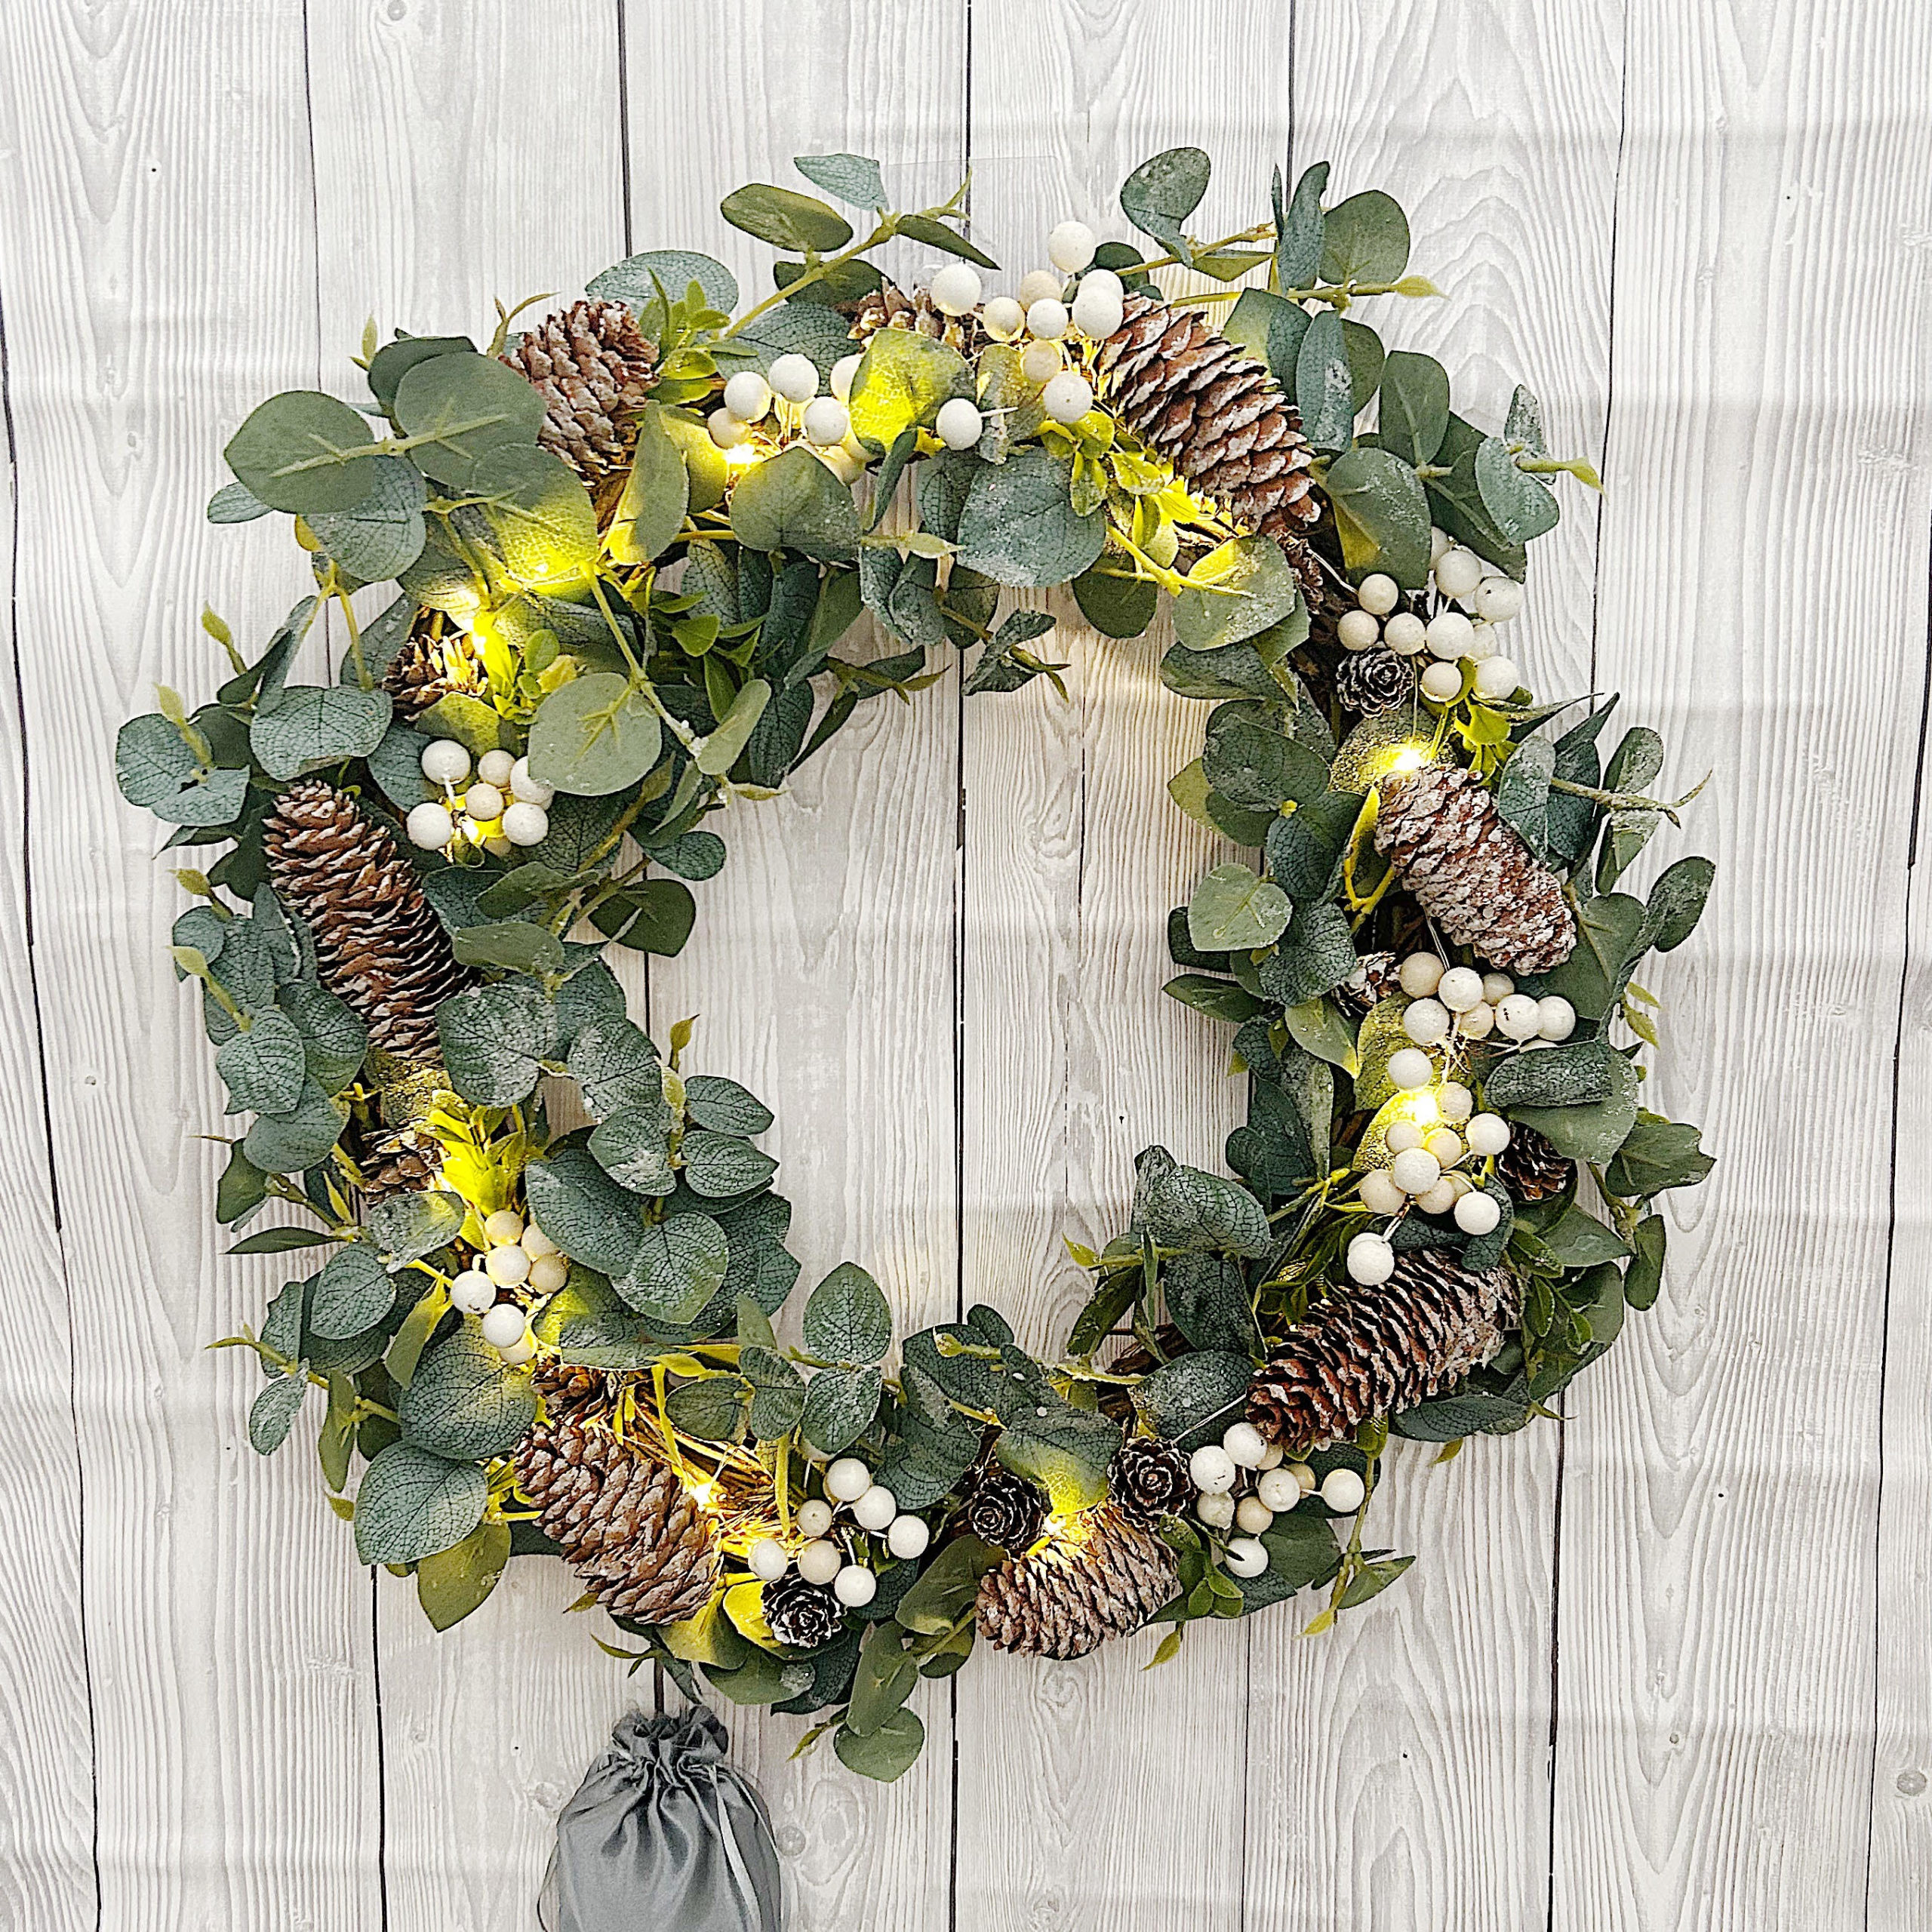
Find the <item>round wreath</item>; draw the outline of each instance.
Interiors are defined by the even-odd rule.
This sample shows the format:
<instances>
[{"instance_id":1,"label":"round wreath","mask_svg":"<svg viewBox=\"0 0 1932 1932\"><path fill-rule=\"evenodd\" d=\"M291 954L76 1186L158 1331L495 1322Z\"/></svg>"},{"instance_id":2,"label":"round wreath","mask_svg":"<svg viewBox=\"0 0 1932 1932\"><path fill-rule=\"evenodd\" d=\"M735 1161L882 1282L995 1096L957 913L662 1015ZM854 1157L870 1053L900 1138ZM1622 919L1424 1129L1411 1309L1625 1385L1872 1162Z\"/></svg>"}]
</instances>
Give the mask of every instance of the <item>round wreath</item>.
<instances>
[{"instance_id":1,"label":"round wreath","mask_svg":"<svg viewBox=\"0 0 1932 1932\"><path fill-rule=\"evenodd\" d=\"M210 615L233 675L194 710L171 692L119 734L119 784L188 847L221 846L172 932L237 1114L217 1213L237 1229L273 1203L305 1217L245 1235L232 1251L306 1254L245 1345L266 1376L248 1432L266 1454L321 1390L320 1467L363 1561L407 1571L438 1628L481 1602L512 1555L553 1553L684 1687L811 1715L854 1771L895 1777L921 1746L909 1689L962 1665L976 1642L1066 1658L1144 1626L1238 1615L1325 1586L1314 1628L1381 1590L1411 1559L1364 1546L1363 1518L1391 1435L1435 1443L1520 1428L1657 1294L1666 1235L1655 1197L1705 1175L1697 1132L1639 1105L1657 1004L1632 974L1690 932L1712 867L1680 859L1641 898L1617 888L1672 803L1647 795L1663 746L1641 725L1601 754L1611 703L1535 701L1503 643L1522 603L1526 544L1558 521L1554 473L1534 397L1519 388L1500 435L1457 415L1441 365L1383 342L1348 312L1364 297L1428 297L1398 205L1372 191L1326 208L1317 166L1253 229L1207 244L1186 235L1209 164L1183 148L1135 170L1120 205L1158 255L1064 222L1017 294L986 299L961 204L894 213L875 162L847 154L800 158L807 180L870 217L863 239L826 200L760 183L725 198L725 220L779 248L775 293L740 314L733 276L700 254L640 254L525 332L364 341L368 403L297 391L263 402L234 435L214 521L291 513L315 584L252 662ZM972 651L967 692L1009 691L1060 668L1036 654L1054 620L1001 591L1065 585L1100 632L1137 636L1171 598L1170 687L1208 703L1203 753L1171 786L1179 807L1262 858L1215 866L1167 924L1175 998L1229 1023L1249 1103L1222 1177L1143 1152L1125 1231L1081 1261L1095 1284L1057 1361L1029 1356L992 1306L894 1340L888 1296L848 1263L805 1297L795 1346L774 1331L797 1275L758 1101L731 1079L685 1071L688 1023L659 1048L630 1019L605 947L675 953L725 848L704 820L730 798L771 797L864 702L931 682L935 654ZM336 684L291 684L291 660L328 606L347 641ZM909 297L866 259L894 237L953 257ZM900 648L866 663L839 651L862 608ZM1180 268L1244 288L1168 297L1154 275ZM556 1124L560 1084L589 1126Z\"/></svg>"}]
</instances>

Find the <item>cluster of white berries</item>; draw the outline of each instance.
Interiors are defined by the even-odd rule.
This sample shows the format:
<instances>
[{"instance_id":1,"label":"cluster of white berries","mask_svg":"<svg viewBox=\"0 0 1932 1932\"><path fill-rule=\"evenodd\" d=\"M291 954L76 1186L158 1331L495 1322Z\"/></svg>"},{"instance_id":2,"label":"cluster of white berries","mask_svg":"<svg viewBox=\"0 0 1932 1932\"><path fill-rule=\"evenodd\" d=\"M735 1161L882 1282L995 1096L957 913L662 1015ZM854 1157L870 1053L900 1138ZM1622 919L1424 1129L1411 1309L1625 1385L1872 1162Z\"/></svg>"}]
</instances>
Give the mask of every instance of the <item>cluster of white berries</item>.
<instances>
[{"instance_id":1,"label":"cluster of white berries","mask_svg":"<svg viewBox=\"0 0 1932 1932\"><path fill-rule=\"evenodd\" d=\"M795 1564L801 1577L817 1586L830 1586L839 1601L850 1609L862 1607L872 1601L878 1586L874 1570L853 1557L833 1535L839 1509L848 1509L857 1530L883 1537L888 1550L895 1558L912 1559L923 1555L930 1543L930 1525L919 1515L902 1512L891 1491L873 1481L873 1472L860 1458L838 1457L827 1467L823 1480L826 1498L808 1500L794 1513L793 1527L803 1542L794 1554L775 1537L763 1537L752 1542L746 1552L746 1567L763 1583L775 1582Z\"/></svg>"},{"instance_id":2,"label":"cluster of white berries","mask_svg":"<svg viewBox=\"0 0 1932 1932\"><path fill-rule=\"evenodd\" d=\"M525 1290L543 1296L562 1287L568 1274L568 1261L534 1223L527 1223L514 1209L504 1208L491 1214L483 1223L486 1247L481 1267L467 1269L453 1280L448 1293L451 1306L463 1314L479 1315L482 1336L512 1365L528 1362L535 1352L524 1306L515 1298L499 1301L499 1294Z\"/></svg>"},{"instance_id":3,"label":"cluster of white berries","mask_svg":"<svg viewBox=\"0 0 1932 1932\"><path fill-rule=\"evenodd\" d=\"M554 797L554 789L532 777L528 760L500 749L485 752L476 762L473 776L469 749L455 740L432 740L421 755L421 768L425 778L444 789L444 798L420 803L409 812L405 826L411 844L426 850L442 850L459 835L500 857L541 842L549 832L548 808Z\"/></svg>"},{"instance_id":4,"label":"cluster of white berries","mask_svg":"<svg viewBox=\"0 0 1932 1932\"><path fill-rule=\"evenodd\" d=\"M1406 958L1399 968L1399 983L1411 1001L1401 1019L1404 1032L1418 1048L1455 1045L1498 1034L1517 1044L1534 1040L1552 1044L1570 1038L1577 1021L1574 1006L1558 995L1537 998L1516 992L1511 977L1499 972L1478 973L1474 968L1449 966L1432 953L1419 952ZM1391 1076L1399 1087L1419 1087L1426 1083L1427 1072L1405 1080L1391 1063ZM1414 1072L1414 1057L1404 1065Z\"/></svg>"},{"instance_id":5,"label":"cluster of white berries","mask_svg":"<svg viewBox=\"0 0 1932 1932\"><path fill-rule=\"evenodd\" d=\"M716 445L729 451L748 443L756 426L766 421L781 405L785 424L795 428L844 482L851 483L863 469L868 454L851 435L847 398L860 357L856 354L841 359L832 371L831 394L821 394L820 371L809 357L793 352L777 356L766 373L741 370L726 381L721 404L707 419L708 431Z\"/></svg>"},{"instance_id":6,"label":"cluster of white berries","mask_svg":"<svg viewBox=\"0 0 1932 1932\"><path fill-rule=\"evenodd\" d=\"M1258 1538L1272 1525L1275 1515L1292 1509L1318 1492L1325 1506L1337 1514L1350 1514L1360 1507L1366 1491L1360 1475L1339 1467L1319 1482L1307 1464L1286 1462L1280 1444L1269 1444L1251 1423L1239 1420L1225 1430L1220 1444L1204 1444L1192 1453L1189 1474L1198 1494L1194 1513L1205 1526L1215 1530L1237 1529L1241 1533L1229 1540L1226 1553L1228 1567L1238 1577L1257 1577L1268 1567L1269 1554Z\"/></svg>"},{"instance_id":7,"label":"cluster of white berries","mask_svg":"<svg viewBox=\"0 0 1932 1932\"><path fill-rule=\"evenodd\" d=\"M1523 603L1523 586L1505 574L1486 572L1477 554L1455 543L1439 528L1432 531L1432 577L1438 608L1429 618L1403 606L1401 590L1392 577L1379 572L1365 577L1358 590L1358 608L1343 614L1338 623L1338 639L1349 651L1363 651L1380 645L1400 656L1430 658L1420 677L1423 694L1437 703L1451 703L1462 693L1464 661L1474 665L1472 688L1477 697L1492 702L1509 697L1521 681L1517 664L1497 651L1492 628L1519 615Z\"/></svg>"}]
</instances>

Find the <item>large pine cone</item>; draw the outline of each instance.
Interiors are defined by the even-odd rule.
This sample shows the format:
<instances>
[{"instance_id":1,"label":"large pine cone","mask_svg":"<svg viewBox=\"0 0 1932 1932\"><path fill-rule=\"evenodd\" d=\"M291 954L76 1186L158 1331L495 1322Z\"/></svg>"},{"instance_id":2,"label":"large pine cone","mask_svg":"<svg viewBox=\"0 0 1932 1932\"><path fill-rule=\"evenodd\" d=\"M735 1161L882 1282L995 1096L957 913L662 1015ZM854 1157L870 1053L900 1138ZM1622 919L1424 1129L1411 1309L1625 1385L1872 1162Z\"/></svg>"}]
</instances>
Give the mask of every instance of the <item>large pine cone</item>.
<instances>
[{"instance_id":1,"label":"large pine cone","mask_svg":"<svg viewBox=\"0 0 1932 1932\"><path fill-rule=\"evenodd\" d=\"M1319 1303L1284 1337L1251 1383L1247 1417L1266 1438L1295 1454L1306 1453L1352 1435L1361 1423L1409 1407L1455 1385L1495 1355L1505 1329L1520 1318L1519 1290L1514 1275L1502 1267L1469 1272L1444 1251L1423 1249L1400 1255L1391 1280L1379 1287L1355 1287Z\"/></svg>"},{"instance_id":2,"label":"large pine cone","mask_svg":"<svg viewBox=\"0 0 1932 1932\"><path fill-rule=\"evenodd\" d=\"M1103 1503L1072 1518L1044 1546L1030 1554L1011 1558L982 1578L975 1606L979 1635L1001 1649L1063 1660L1085 1656L1105 1641L1137 1630L1174 1596L1178 1582L1173 1555L1166 1543L1112 1503Z\"/></svg>"},{"instance_id":3,"label":"large pine cone","mask_svg":"<svg viewBox=\"0 0 1932 1932\"><path fill-rule=\"evenodd\" d=\"M1524 1203L1534 1203L1560 1194L1568 1184L1574 1161L1563 1155L1542 1134L1521 1123L1512 1123L1510 1142L1497 1160L1496 1173L1515 1199Z\"/></svg>"},{"instance_id":4,"label":"large pine cone","mask_svg":"<svg viewBox=\"0 0 1932 1932\"><path fill-rule=\"evenodd\" d=\"M264 839L269 881L281 903L307 924L315 942L321 981L368 1023L372 1048L405 1060L433 1060L439 1056L435 1011L440 1001L475 983L475 976L455 961L445 930L420 888L416 873L383 827L364 816L352 799L318 777L309 777L290 784L266 823Z\"/></svg>"},{"instance_id":5,"label":"large pine cone","mask_svg":"<svg viewBox=\"0 0 1932 1932\"><path fill-rule=\"evenodd\" d=\"M1452 941L1470 946L1497 970L1521 976L1547 972L1567 958L1576 943L1577 927L1558 876L1540 863L1498 811L1491 794L1468 770L1454 767L1426 767L1382 781L1376 837L1377 848L1389 857L1401 882Z\"/></svg>"},{"instance_id":6,"label":"large pine cone","mask_svg":"<svg viewBox=\"0 0 1932 1932\"><path fill-rule=\"evenodd\" d=\"M977 307L961 317L952 315L940 309L927 288L921 288L909 296L889 280L851 307L852 338L863 342L884 328L912 331L943 342L969 357L975 355L991 340L983 326L981 309Z\"/></svg>"},{"instance_id":7,"label":"large pine cone","mask_svg":"<svg viewBox=\"0 0 1932 1932\"><path fill-rule=\"evenodd\" d=\"M517 1486L540 1510L538 1522L590 1592L613 1614L651 1625L678 1621L694 1615L712 1597L718 1571L717 1539L709 1517L678 1476L641 1439L614 1434L608 1380L590 1371L568 1368L540 1373L543 1408L538 1421L515 1452Z\"/></svg>"},{"instance_id":8,"label":"large pine cone","mask_svg":"<svg viewBox=\"0 0 1932 1932\"><path fill-rule=\"evenodd\" d=\"M1321 514L1310 472L1315 453L1300 432L1298 415L1265 368L1249 358L1197 314L1143 294L1129 297L1121 327L1100 346L1096 365L1103 398L1117 416L1170 462L1178 473L1247 529L1272 538L1287 555L1312 601L1322 592L1322 574L1304 534Z\"/></svg>"},{"instance_id":9,"label":"large pine cone","mask_svg":"<svg viewBox=\"0 0 1932 1932\"><path fill-rule=\"evenodd\" d=\"M537 435L540 445L564 459L592 488L629 466L635 433L635 420L656 379L657 355L624 303L586 300L546 317L506 349L500 358L543 392L547 410Z\"/></svg>"},{"instance_id":10,"label":"large pine cone","mask_svg":"<svg viewBox=\"0 0 1932 1932\"><path fill-rule=\"evenodd\" d=\"M391 694L396 716L411 723L441 698L456 693L480 694L485 682L481 662L465 632L445 628L448 621L439 611L420 612L407 641L384 670L381 686Z\"/></svg>"}]
</instances>

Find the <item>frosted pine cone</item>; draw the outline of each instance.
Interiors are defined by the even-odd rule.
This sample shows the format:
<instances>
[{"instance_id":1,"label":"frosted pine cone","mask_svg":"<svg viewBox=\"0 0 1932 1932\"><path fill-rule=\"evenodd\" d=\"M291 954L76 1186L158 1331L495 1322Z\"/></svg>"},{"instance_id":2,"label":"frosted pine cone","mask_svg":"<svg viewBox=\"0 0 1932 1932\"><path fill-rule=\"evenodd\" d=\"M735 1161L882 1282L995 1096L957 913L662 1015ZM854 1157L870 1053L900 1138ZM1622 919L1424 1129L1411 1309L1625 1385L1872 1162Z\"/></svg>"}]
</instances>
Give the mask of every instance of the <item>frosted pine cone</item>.
<instances>
[{"instance_id":1,"label":"frosted pine cone","mask_svg":"<svg viewBox=\"0 0 1932 1932\"><path fill-rule=\"evenodd\" d=\"M629 465L636 418L657 376L657 352L640 332L629 309L620 302L581 300L545 318L508 347L500 359L531 381L545 396L546 417L537 433L540 445L568 462L592 488Z\"/></svg>"},{"instance_id":2,"label":"frosted pine cone","mask_svg":"<svg viewBox=\"0 0 1932 1932\"><path fill-rule=\"evenodd\" d=\"M1407 662L1395 652L1378 647L1345 657L1336 667L1334 689L1342 706L1365 717L1379 714L1414 699L1416 690L1415 675Z\"/></svg>"},{"instance_id":3,"label":"frosted pine cone","mask_svg":"<svg viewBox=\"0 0 1932 1932\"><path fill-rule=\"evenodd\" d=\"M1165 1542L1109 1502L1075 1515L1047 1544L1026 1555L1013 1558L981 1579L975 1616L980 1635L1001 1649L1061 1659L1084 1657L1107 1640L1136 1630L1174 1597L1178 1583L1173 1555Z\"/></svg>"},{"instance_id":4,"label":"frosted pine cone","mask_svg":"<svg viewBox=\"0 0 1932 1932\"><path fill-rule=\"evenodd\" d=\"M914 331L943 342L969 358L976 355L990 339L984 329L980 307L957 317L940 309L926 288L918 289L909 296L888 280L851 307L851 337L863 343L884 328Z\"/></svg>"}]
</instances>

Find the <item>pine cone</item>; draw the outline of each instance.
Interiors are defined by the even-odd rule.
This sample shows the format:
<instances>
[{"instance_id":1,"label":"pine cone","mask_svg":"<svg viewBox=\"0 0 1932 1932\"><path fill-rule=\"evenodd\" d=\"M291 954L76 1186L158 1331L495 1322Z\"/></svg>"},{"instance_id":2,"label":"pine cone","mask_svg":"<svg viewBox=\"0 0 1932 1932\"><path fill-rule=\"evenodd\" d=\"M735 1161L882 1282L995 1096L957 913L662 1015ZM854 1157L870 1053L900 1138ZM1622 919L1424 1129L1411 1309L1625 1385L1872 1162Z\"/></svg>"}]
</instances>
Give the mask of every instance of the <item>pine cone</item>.
<instances>
[{"instance_id":1,"label":"pine cone","mask_svg":"<svg viewBox=\"0 0 1932 1932\"><path fill-rule=\"evenodd\" d=\"M441 1001L474 983L474 975L457 963L442 924L421 891L416 874L384 828L364 816L352 799L318 777L297 780L282 795L264 827L269 880L281 903L307 924L315 940L321 982L365 1020L373 1048L403 1060L435 1060L439 1054L435 1010Z\"/></svg>"},{"instance_id":2,"label":"pine cone","mask_svg":"<svg viewBox=\"0 0 1932 1932\"><path fill-rule=\"evenodd\" d=\"M966 1529L986 1543L1011 1551L1023 1551L1037 1540L1045 1515L1044 1497L1035 1485L996 1463L989 1462L977 1473L961 1519Z\"/></svg>"},{"instance_id":3,"label":"pine cone","mask_svg":"<svg viewBox=\"0 0 1932 1932\"><path fill-rule=\"evenodd\" d=\"M1106 1640L1137 1630L1174 1596L1178 1582L1173 1555L1164 1541L1109 1502L1075 1516L1047 1545L1031 1554L1013 1558L982 1578L975 1606L979 1634L1001 1649L1063 1660L1085 1656Z\"/></svg>"},{"instance_id":4,"label":"pine cone","mask_svg":"<svg viewBox=\"0 0 1932 1932\"><path fill-rule=\"evenodd\" d=\"M540 1373L543 1407L538 1421L514 1452L517 1486L539 1509L538 1527L556 1544L589 1590L611 1614L651 1625L678 1621L695 1614L712 1597L718 1568L717 1542L710 1519L677 1475L641 1438L614 1434L610 1383L601 1374L569 1368Z\"/></svg>"},{"instance_id":5,"label":"pine cone","mask_svg":"<svg viewBox=\"0 0 1932 1932\"><path fill-rule=\"evenodd\" d=\"M1497 1161L1496 1173L1515 1199L1524 1203L1536 1203L1561 1193L1568 1184L1574 1164L1539 1132L1521 1123L1511 1123L1511 1139Z\"/></svg>"},{"instance_id":6,"label":"pine cone","mask_svg":"<svg viewBox=\"0 0 1932 1932\"><path fill-rule=\"evenodd\" d=\"M1355 972L1336 989L1339 996L1357 1011L1364 1013L1400 989L1400 957L1392 951L1383 950L1361 956Z\"/></svg>"},{"instance_id":7,"label":"pine cone","mask_svg":"<svg viewBox=\"0 0 1932 1932\"><path fill-rule=\"evenodd\" d=\"M1356 1287L1318 1303L1281 1340L1251 1384L1247 1417L1266 1437L1294 1454L1306 1453L1349 1436L1364 1421L1407 1408L1460 1383L1471 1371L1491 1359L1520 1313L1518 1284L1506 1269L1467 1271L1444 1251L1423 1249L1400 1255L1391 1280L1379 1287Z\"/></svg>"},{"instance_id":8,"label":"pine cone","mask_svg":"<svg viewBox=\"0 0 1932 1932\"><path fill-rule=\"evenodd\" d=\"M358 1191L366 1203L372 1204L395 1195L435 1188L441 1177L442 1148L430 1135L409 1131L358 1156L358 1166L363 1178Z\"/></svg>"},{"instance_id":9,"label":"pine cone","mask_svg":"<svg viewBox=\"0 0 1932 1932\"><path fill-rule=\"evenodd\" d=\"M546 416L537 433L540 445L561 457L592 488L629 466L635 438L635 420L654 382L657 357L626 307L620 302L583 300L546 317L506 350L500 358L539 388L546 398Z\"/></svg>"},{"instance_id":10,"label":"pine cone","mask_svg":"<svg viewBox=\"0 0 1932 1932\"><path fill-rule=\"evenodd\" d=\"M815 1586L793 1571L764 1586L761 1599L766 1623L777 1641L796 1649L814 1650L830 1641L842 1624L844 1612L834 1593L829 1589Z\"/></svg>"},{"instance_id":11,"label":"pine cone","mask_svg":"<svg viewBox=\"0 0 1932 1932\"><path fill-rule=\"evenodd\" d=\"M1414 698L1417 677L1405 659L1381 646L1345 656L1336 668L1333 685L1340 704L1364 717L1379 714Z\"/></svg>"},{"instance_id":12,"label":"pine cone","mask_svg":"<svg viewBox=\"0 0 1932 1932\"><path fill-rule=\"evenodd\" d=\"M465 632L442 628L448 621L440 611L421 612L407 641L384 671L381 686L392 695L396 717L411 723L441 698L455 693L480 694L485 682L481 662Z\"/></svg>"},{"instance_id":13,"label":"pine cone","mask_svg":"<svg viewBox=\"0 0 1932 1932\"><path fill-rule=\"evenodd\" d=\"M889 280L851 307L852 338L863 342L884 328L914 331L946 343L969 358L976 355L990 339L983 327L982 309L977 307L963 316L952 316L940 309L926 288L917 289L910 297Z\"/></svg>"},{"instance_id":14,"label":"pine cone","mask_svg":"<svg viewBox=\"0 0 1932 1932\"><path fill-rule=\"evenodd\" d=\"M1096 365L1102 397L1115 414L1171 463L1177 473L1243 525L1277 542L1293 564L1311 601L1318 598L1323 586L1319 566L1303 533L1319 519L1321 506L1309 472L1315 453L1300 433L1298 415L1264 367L1246 357L1198 315L1143 294L1129 297L1121 328L1101 345Z\"/></svg>"},{"instance_id":15,"label":"pine cone","mask_svg":"<svg viewBox=\"0 0 1932 1932\"><path fill-rule=\"evenodd\" d=\"M1576 943L1577 927L1558 875L1538 863L1515 831L1502 818L1490 793L1468 770L1452 767L1426 767L1411 774L1385 780L1381 785L1376 847L1389 858L1401 882L1452 941L1468 945L1497 970L1522 976L1549 971L1567 958Z\"/></svg>"},{"instance_id":16,"label":"pine cone","mask_svg":"<svg viewBox=\"0 0 1932 1932\"><path fill-rule=\"evenodd\" d=\"M1152 1437L1134 1437L1125 1441L1115 1457L1109 1473L1109 1489L1121 1509L1139 1522L1150 1522L1161 1515L1181 1512L1191 1502L1194 1492L1187 1456L1173 1442Z\"/></svg>"}]
</instances>

